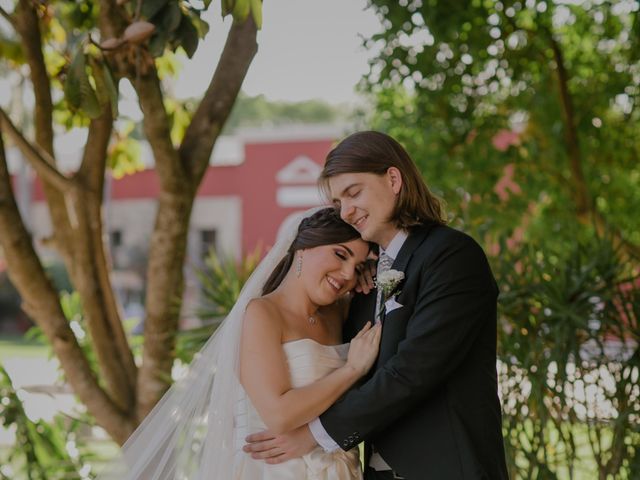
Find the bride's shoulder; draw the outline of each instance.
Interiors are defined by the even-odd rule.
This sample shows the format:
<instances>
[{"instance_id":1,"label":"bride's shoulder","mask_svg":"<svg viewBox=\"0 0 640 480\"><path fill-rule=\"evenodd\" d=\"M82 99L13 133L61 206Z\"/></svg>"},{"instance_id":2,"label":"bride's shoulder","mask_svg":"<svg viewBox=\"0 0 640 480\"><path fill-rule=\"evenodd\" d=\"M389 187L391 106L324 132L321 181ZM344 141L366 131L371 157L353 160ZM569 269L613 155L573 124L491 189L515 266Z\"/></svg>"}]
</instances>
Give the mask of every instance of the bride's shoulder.
<instances>
[{"instance_id":1,"label":"bride's shoulder","mask_svg":"<svg viewBox=\"0 0 640 480\"><path fill-rule=\"evenodd\" d=\"M266 297L254 298L249 302L245 311L244 319L245 325L258 324L271 327L281 327L282 323L282 320L276 304L270 299Z\"/></svg>"}]
</instances>

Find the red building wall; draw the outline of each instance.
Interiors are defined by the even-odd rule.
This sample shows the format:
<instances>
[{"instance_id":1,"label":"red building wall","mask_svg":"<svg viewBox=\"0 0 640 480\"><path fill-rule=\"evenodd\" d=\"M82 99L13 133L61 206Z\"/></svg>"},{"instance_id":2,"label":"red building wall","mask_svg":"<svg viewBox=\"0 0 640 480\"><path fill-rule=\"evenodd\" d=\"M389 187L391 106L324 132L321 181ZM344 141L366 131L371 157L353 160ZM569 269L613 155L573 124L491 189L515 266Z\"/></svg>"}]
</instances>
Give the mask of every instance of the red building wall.
<instances>
[{"instance_id":1,"label":"red building wall","mask_svg":"<svg viewBox=\"0 0 640 480\"><path fill-rule=\"evenodd\" d=\"M272 245L279 227L285 218L294 212L307 209L308 205L289 206L284 207L277 204L277 191L280 186L275 175L300 156L308 157L321 168L334 140L329 138L321 140L293 140L254 142L247 142L244 146L244 161L238 166L209 166L197 194L198 197L218 197L231 196L240 197L242 205L241 236L242 254L251 251L260 243L265 247ZM111 181L110 201L157 198L160 192L159 180L154 169L148 169ZM36 179L33 194L34 202L42 201L44 197L40 182ZM315 181L305 181L286 185L315 187Z\"/></svg>"}]
</instances>

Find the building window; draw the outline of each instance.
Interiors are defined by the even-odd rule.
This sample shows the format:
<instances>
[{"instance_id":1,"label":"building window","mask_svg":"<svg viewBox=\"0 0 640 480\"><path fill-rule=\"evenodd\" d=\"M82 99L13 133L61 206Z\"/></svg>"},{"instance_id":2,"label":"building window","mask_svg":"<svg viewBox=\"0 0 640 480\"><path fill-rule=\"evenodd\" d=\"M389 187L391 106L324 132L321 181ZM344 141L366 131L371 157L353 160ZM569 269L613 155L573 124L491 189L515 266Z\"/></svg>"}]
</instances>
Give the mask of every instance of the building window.
<instances>
[{"instance_id":1,"label":"building window","mask_svg":"<svg viewBox=\"0 0 640 480\"><path fill-rule=\"evenodd\" d=\"M207 257L211 250L216 250L216 242L217 234L216 230L202 230L200 231L201 259L203 260Z\"/></svg>"},{"instance_id":2,"label":"building window","mask_svg":"<svg viewBox=\"0 0 640 480\"><path fill-rule=\"evenodd\" d=\"M122 231L120 230L114 230L110 232L109 237L110 245L112 249L116 249L122 245Z\"/></svg>"}]
</instances>

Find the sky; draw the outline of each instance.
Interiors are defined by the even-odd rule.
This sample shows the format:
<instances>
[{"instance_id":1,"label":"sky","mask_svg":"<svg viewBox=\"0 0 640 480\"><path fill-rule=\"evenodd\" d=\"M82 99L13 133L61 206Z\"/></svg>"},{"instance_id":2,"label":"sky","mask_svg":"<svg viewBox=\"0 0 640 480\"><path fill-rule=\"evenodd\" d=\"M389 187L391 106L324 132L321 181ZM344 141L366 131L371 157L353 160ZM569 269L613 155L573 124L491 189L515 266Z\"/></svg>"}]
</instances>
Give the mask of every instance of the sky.
<instances>
[{"instance_id":1,"label":"sky","mask_svg":"<svg viewBox=\"0 0 640 480\"><path fill-rule=\"evenodd\" d=\"M363 49L362 40L380 30L380 24L372 10L366 8L367 0L267 0L263 7L263 28L258 34L258 50L243 85L243 91L252 96L262 94L271 100L299 101L311 99L320 99L332 103L358 103L358 96L354 89L362 75L368 72L368 61L375 53ZM199 96L206 89L223 47L231 21L230 16L223 20L220 13L220 0L212 2L204 17L210 23L210 31L200 44L194 57L189 60L184 56L183 68L175 80L174 93L181 98ZM10 97L12 80L3 77L0 81L0 104L6 106ZM0 5L9 10L13 7L8 0L0 0ZM123 97L129 97L126 86L121 84ZM26 104L34 100L25 97Z\"/></svg>"},{"instance_id":2,"label":"sky","mask_svg":"<svg viewBox=\"0 0 640 480\"><path fill-rule=\"evenodd\" d=\"M258 52L253 61L242 89L250 95L264 94L268 99L298 101L317 98L333 103L358 101L354 88L362 75L368 72L368 60L374 53L366 51L362 45L362 36L368 37L380 30L380 24L372 10L366 8L366 0L266 0L263 9L263 28L258 34ZM219 2L213 2L205 18L209 21L211 29L191 61L185 62L184 69L175 86L175 93L179 96L193 96L193 92L203 92L208 84L223 46L232 19L221 20Z\"/></svg>"}]
</instances>

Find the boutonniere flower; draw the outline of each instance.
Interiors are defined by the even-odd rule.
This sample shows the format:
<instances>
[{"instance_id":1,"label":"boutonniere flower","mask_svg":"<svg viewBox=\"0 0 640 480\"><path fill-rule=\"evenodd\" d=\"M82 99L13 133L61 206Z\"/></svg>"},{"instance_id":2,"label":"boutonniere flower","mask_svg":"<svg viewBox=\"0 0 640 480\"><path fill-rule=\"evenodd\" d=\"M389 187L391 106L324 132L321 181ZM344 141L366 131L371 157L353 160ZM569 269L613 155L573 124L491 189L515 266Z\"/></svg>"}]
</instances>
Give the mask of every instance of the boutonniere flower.
<instances>
[{"instance_id":1,"label":"boutonniere flower","mask_svg":"<svg viewBox=\"0 0 640 480\"><path fill-rule=\"evenodd\" d=\"M381 310L380 315L381 319L385 315L386 307L386 303L389 298L400 293L397 290L404 277L404 272L392 269L391 269L379 274L375 285L382 291L381 300Z\"/></svg>"}]
</instances>

